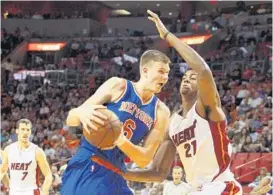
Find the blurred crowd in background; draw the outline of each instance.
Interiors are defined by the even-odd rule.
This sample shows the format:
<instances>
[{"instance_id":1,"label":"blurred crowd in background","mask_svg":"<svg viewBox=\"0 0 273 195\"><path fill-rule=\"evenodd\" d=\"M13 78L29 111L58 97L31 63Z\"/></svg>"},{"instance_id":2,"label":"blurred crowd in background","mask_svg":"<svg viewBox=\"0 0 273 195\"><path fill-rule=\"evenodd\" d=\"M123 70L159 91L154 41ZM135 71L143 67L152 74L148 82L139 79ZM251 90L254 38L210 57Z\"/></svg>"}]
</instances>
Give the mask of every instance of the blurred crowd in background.
<instances>
[{"instance_id":1,"label":"blurred crowd in background","mask_svg":"<svg viewBox=\"0 0 273 195\"><path fill-rule=\"evenodd\" d=\"M75 152L80 141L81 130L66 126L65 121L68 111L72 108L78 106L94 93L101 83L112 76L118 76L135 81L139 78L138 69L139 58L144 51L152 47L156 41L149 36L143 36L132 39L126 32L122 34L128 39L116 38L112 41L107 43L99 39L87 38L74 38L70 44L66 54L59 63L50 64L50 69L47 63L29 57L25 66L13 62L9 58L1 64L2 73L1 78L1 148L16 141L15 124L20 118L29 118L33 124L31 141L43 149L50 163L54 178L51 194L58 194L61 183L61 176L66 166L67 161ZM222 25L222 37L215 50L209 51L202 56L212 69L224 110L229 124L227 131L234 153L267 153L272 152L272 45L272 25L268 23L261 24L259 20L246 20L242 25L234 26L231 19L238 13L234 12L226 21L219 14L216 18L218 23ZM158 97L174 112L180 108L180 100L179 89L182 75L188 68L186 64L173 49L167 49L166 53L171 57L173 63L169 81ZM25 69L30 70L62 70L80 72L88 82L78 84L56 83L44 77L33 79L31 75L22 80L15 79L14 73ZM2 60L23 41L32 37L31 29L18 27L14 32L8 32L5 28L1 29L1 54ZM66 15L61 11L42 15L38 13L27 12L14 15L10 13L3 13L2 18L59 19L93 17L87 12L75 12L71 15ZM153 184L147 183L128 182L128 184L136 194L146 195L157 194L163 194L164 183ZM271 174L271 170L263 170L263 175ZM182 170L180 179L185 181ZM170 24L170 30L177 32ZM174 165L179 164L177 158ZM128 163L128 167L132 167L132 163ZM258 182L259 178L252 182Z\"/></svg>"}]
</instances>

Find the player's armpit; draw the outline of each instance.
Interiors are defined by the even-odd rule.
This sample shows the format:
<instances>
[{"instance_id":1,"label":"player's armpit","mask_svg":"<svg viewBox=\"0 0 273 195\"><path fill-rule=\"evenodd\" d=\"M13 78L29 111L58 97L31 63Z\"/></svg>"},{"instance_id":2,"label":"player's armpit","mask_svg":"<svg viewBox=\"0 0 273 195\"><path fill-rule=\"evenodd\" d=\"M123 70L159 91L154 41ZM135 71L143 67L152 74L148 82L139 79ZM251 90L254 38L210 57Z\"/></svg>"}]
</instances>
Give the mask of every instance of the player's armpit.
<instances>
[{"instance_id":1,"label":"player's armpit","mask_svg":"<svg viewBox=\"0 0 273 195\"><path fill-rule=\"evenodd\" d=\"M36 160L41 171L44 176L45 177L44 182L42 186L42 191L43 193L47 193L52 183L53 178L51 170L46 158L46 156L44 152L41 148L37 148L36 151Z\"/></svg>"},{"instance_id":2,"label":"player's armpit","mask_svg":"<svg viewBox=\"0 0 273 195\"><path fill-rule=\"evenodd\" d=\"M128 170L127 172L123 173L123 177L127 180L133 181L144 182L162 182L167 176L170 170L171 166L176 154L176 148L170 139L167 139L163 141L156 153L152 164L148 169L140 170Z\"/></svg>"}]
</instances>

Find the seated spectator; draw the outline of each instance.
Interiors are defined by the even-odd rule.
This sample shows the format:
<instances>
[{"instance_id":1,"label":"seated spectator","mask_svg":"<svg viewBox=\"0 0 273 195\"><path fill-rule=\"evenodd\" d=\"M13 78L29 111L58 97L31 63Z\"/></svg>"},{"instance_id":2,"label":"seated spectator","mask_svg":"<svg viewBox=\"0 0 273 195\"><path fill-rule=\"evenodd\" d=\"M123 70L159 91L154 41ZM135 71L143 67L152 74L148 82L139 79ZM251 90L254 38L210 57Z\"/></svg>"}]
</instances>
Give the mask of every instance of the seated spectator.
<instances>
[{"instance_id":1,"label":"seated spectator","mask_svg":"<svg viewBox=\"0 0 273 195\"><path fill-rule=\"evenodd\" d=\"M265 168L267 167L262 167L260 170L260 175L257 177L256 178L253 182L248 185L249 187L253 187L253 188L257 187L263 178L265 178L265 177L270 175L271 174L267 172L269 171Z\"/></svg>"},{"instance_id":2,"label":"seated spectator","mask_svg":"<svg viewBox=\"0 0 273 195\"><path fill-rule=\"evenodd\" d=\"M250 195L267 195L272 194L273 187L272 184L273 179L272 176L267 176L263 178L260 182L258 186L253 189L250 193Z\"/></svg>"},{"instance_id":3,"label":"seated spectator","mask_svg":"<svg viewBox=\"0 0 273 195\"><path fill-rule=\"evenodd\" d=\"M253 73L253 70L251 68L247 67L243 73L242 77L243 77L244 80L249 81L249 80L251 77Z\"/></svg>"},{"instance_id":4,"label":"seated spectator","mask_svg":"<svg viewBox=\"0 0 273 195\"><path fill-rule=\"evenodd\" d=\"M152 190L153 183L149 182L147 182L144 184L145 188L143 190L142 188L140 195L150 195L150 194Z\"/></svg>"},{"instance_id":5,"label":"seated spectator","mask_svg":"<svg viewBox=\"0 0 273 195\"><path fill-rule=\"evenodd\" d=\"M52 187L55 192L58 192L60 189L61 182L61 178L58 173L57 167L55 166L51 166L52 175L53 175Z\"/></svg>"},{"instance_id":6,"label":"seated spectator","mask_svg":"<svg viewBox=\"0 0 273 195\"><path fill-rule=\"evenodd\" d=\"M262 144L253 144L252 139L252 137L251 136L247 136L245 142L242 146L242 151L240 152L259 152L261 147L262 147Z\"/></svg>"},{"instance_id":7,"label":"seated spectator","mask_svg":"<svg viewBox=\"0 0 273 195\"><path fill-rule=\"evenodd\" d=\"M41 118L46 117L50 116L49 115L50 110L49 109L45 102L42 102L42 103L39 113Z\"/></svg>"},{"instance_id":8,"label":"seated spectator","mask_svg":"<svg viewBox=\"0 0 273 195\"><path fill-rule=\"evenodd\" d=\"M240 135L236 135L238 136L234 136L232 146L232 152L235 153L241 152L242 148L242 143L240 143Z\"/></svg>"},{"instance_id":9,"label":"seated spectator","mask_svg":"<svg viewBox=\"0 0 273 195\"><path fill-rule=\"evenodd\" d=\"M238 113L239 116L243 114L245 114L251 110L252 109L249 102L249 98L244 98L241 102L239 106L237 107Z\"/></svg>"},{"instance_id":10,"label":"seated spectator","mask_svg":"<svg viewBox=\"0 0 273 195\"><path fill-rule=\"evenodd\" d=\"M230 90L227 90L226 93L222 99L222 104L226 106L230 106L235 103L235 99L234 95L232 95Z\"/></svg>"},{"instance_id":11,"label":"seated spectator","mask_svg":"<svg viewBox=\"0 0 273 195\"><path fill-rule=\"evenodd\" d=\"M262 102L263 100L260 96L258 92L256 92L252 95L250 95L249 102L249 103L252 108L257 108L257 106L259 106Z\"/></svg>"}]
</instances>

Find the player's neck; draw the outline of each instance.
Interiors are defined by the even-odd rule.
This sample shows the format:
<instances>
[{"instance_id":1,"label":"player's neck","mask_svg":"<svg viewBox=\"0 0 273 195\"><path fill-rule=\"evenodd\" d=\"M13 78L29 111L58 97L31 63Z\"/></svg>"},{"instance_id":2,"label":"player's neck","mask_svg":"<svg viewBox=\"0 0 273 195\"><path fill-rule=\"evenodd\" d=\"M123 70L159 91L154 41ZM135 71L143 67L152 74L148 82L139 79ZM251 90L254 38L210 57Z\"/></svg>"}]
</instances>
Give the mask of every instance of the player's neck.
<instances>
[{"instance_id":1,"label":"player's neck","mask_svg":"<svg viewBox=\"0 0 273 195\"><path fill-rule=\"evenodd\" d=\"M146 89L144 84L140 81L137 81L139 82L133 83L133 86L136 91L136 92L140 97L144 103L150 100L154 94L154 93L149 90Z\"/></svg>"},{"instance_id":2,"label":"player's neck","mask_svg":"<svg viewBox=\"0 0 273 195\"><path fill-rule=\"evenodd\" d=\"M19 149L23 150L24 149L28 148L30 144L29 140L28 142L26 142L18 141L18 145Z\"/></svg>"},{"instance_id":3,"label":"player's neck","mask_svg":"<svg viewBox=\"0 0 273 195\"><path fill-rule=\"evenodd\" d=\"M190 96L182 95L182 111L184 116L192 107L197 100L197 97L195 96Z\"/></svg>"},{"instance_id":4,"label":"player's neck","mask_svg":"<svg viewBox=\"0 0 273 195\"><path fill-rule=\"evenodd\" d=\"M180 181L174 181L172 182L176 185L178 185L182 182Z\"/></svg>"}]
</instances>

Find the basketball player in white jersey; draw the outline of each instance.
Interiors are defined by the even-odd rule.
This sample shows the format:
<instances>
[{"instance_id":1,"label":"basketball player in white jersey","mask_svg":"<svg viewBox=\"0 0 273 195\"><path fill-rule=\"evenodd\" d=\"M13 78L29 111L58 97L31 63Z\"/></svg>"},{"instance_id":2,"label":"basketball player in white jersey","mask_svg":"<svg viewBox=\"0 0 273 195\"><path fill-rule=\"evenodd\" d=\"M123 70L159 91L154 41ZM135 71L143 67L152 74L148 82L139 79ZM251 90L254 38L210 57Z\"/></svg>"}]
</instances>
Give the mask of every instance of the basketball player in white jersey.
<instances>
[{"instance_id":1,"label":"basketball player in white jersey","mask_svg":"<svg viewBox=\"0 0 273 195\"><path fill-rule=\"evenodd\" d=\"M184 180L184 175L182 167L178 166L174 166L172 170L172 175L173 181L168 182L164 184L164 186L163 195L187 195L188 190L189 192L190 186L182 180Z\"/></svg>"},{"instance_id":2,"label":"basketball player in white jersey","mask_svg":"<svg viewBox=\"0 0 273 195\"><path fill-rule=\"evenodd\" d=\"M125 179L136 181L162 181L167 175L177 150L184 167L187 182L190 184L191 188L188 194L193 195L222 195L226 194L233 195L242 195L242 189L239 183L235 179L229 168L231 157L231 147L226 132L226 117L221 107L221 103L213 77L212 73L205 61L189 46L168 31L157 15L148 10L149 17L155 24L159 32L161 38L167 40L170 45L174 47L177 51L184 59L192 70L187 71L183 76L180 89L180 94L182 99L181 110L173 115L169 127L169 131L166 135L166 139L161 145L156 154L150 169L146 171L138 172L129 171L124 175Z\"/></svg>"},{"instance_id":3,"label":"basketball player in white jersey","mask_svg":"<svg viewBox=\"0 0 273 195\"><path fill-rule=\"evenodd\" d=\"M31 132L32 124L30 120L26 119L22 119L17 122L16 126L16 130L18 141L9 145L5 149L3 153L3 160L1 170L0 179L2 180L3 177L9 169L10 178L9 193L11 195L47 195L50 186L52 182L52 174L44 152L43 150L36 145L30 142L29 139ZM43 185L41 190L39 190L39 168L41 171L45 178Z\"/></svg>"}]
</instances>

